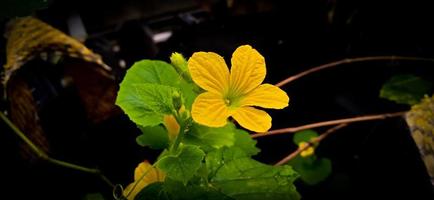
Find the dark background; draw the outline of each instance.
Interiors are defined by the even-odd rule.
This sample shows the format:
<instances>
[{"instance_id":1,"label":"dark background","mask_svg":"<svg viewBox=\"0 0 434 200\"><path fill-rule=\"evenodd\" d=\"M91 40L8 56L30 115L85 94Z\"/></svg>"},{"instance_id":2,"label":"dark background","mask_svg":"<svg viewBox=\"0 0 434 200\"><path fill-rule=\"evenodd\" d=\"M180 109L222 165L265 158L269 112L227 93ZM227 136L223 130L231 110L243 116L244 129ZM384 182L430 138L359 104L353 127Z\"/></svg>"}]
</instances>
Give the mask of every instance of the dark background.
<instances>
[{"instance_id":1,"label":"dark background","mask_svg":"<svg viewBox=\"0 0 434 200\"><path fill-rule=\"evenodd\" d=\"M168 61L171 52L177 51L188 57L195 51L212 51L221 54L228 61L232 53L239 45L250 44L266 58L268 72L266 82L275 84L288 76L317 65L350 57L392 55L434 57L434 32L432 28L434 16L434 8L429 1L386 1L304 0L288 1L242 0L226 1L212 0L204 1L134 0L112 1L51 1L47 8L38 11L34 14L51 25L68 33L67 20L73 15L80 16L87 31L86 45L102 55L105 61L112 67L119 83L126 69L118 63L125 62L128 67L135 61L143 59L159 59ZM434 199L433 189L424 165L403 119L396 118L385 120L352 124L326 139L317 150L317 154L331 159L333 164L333 174L318 186L306 186L300 181L295 184L304 199L387 199L398 198L409 199ZM345 65L307 76L283 87L291 99L289 107L283 110L269 112L273 117L273 128L280 128L359 115L408 110L409 106L399 105L377 97L382 84L393 75L411 73L433 82L433 63L419 62L376 61ZM89 123L74 90L60 89L57 93L41 99L40 118L52 146L51 156L88 166L97 166L115 183L127 184L132 181L135 165L145 159L153 160L158 152L137 146L134 140L140 131L122 114L112 116L103 122L96 124ZM14 199L81 199L86 193L101 192L110 200L111 190L96 177L45 163L23 159L20 153L19 140L4 123L0 123L1 171L2 182L1 193ZM291 134L258 139L258 147L263 150L256 158L263 162L272 164L296 149ZM34 85L38 92L37 99L50 91L37 82L47 74L28 69L29 85ZM167 41L155 43L152 39L157 33L169 31L173 34ZM2 64L5 56L4 48L0 49ZM112 52L113 46L120 46L120 51ZM7 110L7 103L3 101L1 109ZM6 45L3 38L0 45Z\"/></svg>"}]
</instances>

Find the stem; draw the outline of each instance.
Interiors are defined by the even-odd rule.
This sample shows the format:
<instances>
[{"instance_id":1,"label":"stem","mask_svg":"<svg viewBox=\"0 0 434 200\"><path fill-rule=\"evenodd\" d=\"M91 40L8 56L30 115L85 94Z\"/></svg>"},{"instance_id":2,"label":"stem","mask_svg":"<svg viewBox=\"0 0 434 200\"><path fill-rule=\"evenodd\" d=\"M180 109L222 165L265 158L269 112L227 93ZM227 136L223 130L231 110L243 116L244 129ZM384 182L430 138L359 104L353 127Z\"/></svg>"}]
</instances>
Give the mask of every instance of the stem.
<instances>
[{"instance_id":1,"label":"stem","mask_svg":"<svg viewBox=\"0 0 434 200\"><path fill-rule=\"evenodd\" d=\"M251 135L252 138L257 138L261 137L274 135L288 133L292 133L304 130L309 129L320 127L333 125L346 123L346 124L363 121L379 120L394 117L398 117L402 116L407 112L396 112L394 113L387 113L375 115L369 115L342 119L326 121L303 125L295 127L291 127L280 129L272 130L268 132L264 133L256 133Z\"/></svg>"},{"instance_id":2,"label":"stem","mask_svg":"<svg viewBox=\"0 0 434 200\"><path fill-rule=\"evenodd\" d=\"M16 125L12 122L1 112L0 113L0 118L10 127L12 131L24 141L30 148L40 159L59 166L72 169L83 172L92 174L97 175L105 182L111 187L114 187L113 183L105 176L102 173L99 169L93 168L84 167L79 165L67 162L52 158L49 156L29 139Z\"/></svg>"},{"instance_id":3,"label":"stem","mask_svg":"<svg viewBox=\"0 0 434 200\"><path fill-rule=\"evenodd\" d=\"M277 87L281 87L291 82L309 74L317 72L321 70L345 64L355 63L357 62L374 61L378 61L389 60L394 61L398 60L405 61L421 61L434 62L434 59L430 58L411 57L401 56L374 56L370 57L350 58L349 58L325 64L315 67L309 69L305 71L299 73L295 75L291 76L280 82L276 84Z\"/></svg>"},{"instance_id":4,"label":"stem","mask_svg":"<svg viewBox=\"0 0 434 200\"><path fill-rule=\"evenodd\" d=\"M337 125L329 129L325 132L319 136L311 139L307 145L301 148L301 147L284 158L275 164L275 166L283 165L284 164L288 162L294 158L303 151L310 147L314 144L318 143L324 139L332 133L337 131L338 130L347 126L349 124L343 123L338 125Z\"/></svg>"}]
</instances>

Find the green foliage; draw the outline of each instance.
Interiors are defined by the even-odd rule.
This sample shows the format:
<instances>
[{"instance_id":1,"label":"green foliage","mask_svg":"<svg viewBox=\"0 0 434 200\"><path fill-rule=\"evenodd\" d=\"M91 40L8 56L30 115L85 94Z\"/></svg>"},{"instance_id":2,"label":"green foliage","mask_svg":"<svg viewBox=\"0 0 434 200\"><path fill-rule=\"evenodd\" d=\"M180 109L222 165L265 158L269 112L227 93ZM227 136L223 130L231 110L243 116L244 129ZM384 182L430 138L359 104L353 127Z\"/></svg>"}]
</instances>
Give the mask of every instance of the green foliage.
<instances>
[{"instance_id":1,"label":"green foliage","mask_svg":"<svg viewBox=\"0 0 434 200\"><path fill-rule=\"evenodd\" d=\"M158 126L139 127L142 132L142 135L141 135L136 138L136 142L141 146L148 146L153 149L163 149L168 147L169 143L168 133L167 132L165 128L160 125L156 125Z\"/></svg>"},{"instance_id":2,"label":"green foliage","mask_svg":"<svg viewBox=\"0 0 434 200\"><path fill-rule=\"evenodd\" d=\"M431 89L432 84L429 82L419 77L412 75L398 75L393 77L385 83L382 87L380 91L380 97L393 101L400 104L404 104L413 105L421 101L424 95L430 95Z\"/></svg>"},{"instance_id":3,"label":"green foliage","mask_svg":"<svg viewBox=\"0 0 434 200\"><path fill-rule=\"evenodd\" d=\"M200 90L191 80L185 59L175 54L171 59L173 65L160 61L145 60L135 63L128 71L120 86L116 103L143 132L137 139L137 143L142 146L147 146L154 149L164 149L153 165L167 175L164 182L148 184L134 199L173 199L177 200L192 199L300 199L293 183L298 176L296 172L289 166L273 166L264 164L250 158L261 151L256 147L256 141L252 139L248 132L237 128L234 124L229 122L226 126L218 128L200 125L193 122L190 115L191 107ZM163 125L164 115L173 115L180 128L179 134L169 140L168 132Z\"/></svg>"},{"instance_id":4,"label":"green foliage","mask_svg":"<svg viewBox=\"0 0 434 200\"><path fill-rule=\"evenodd\" d=\"M296 145L298 145L302 142L310 142L311 139L317 137L318 137L318 133L316 131L309 129L307 130L305 130L297 132L294 134L293 141Z\"/></svg>"},{"instance_id":5,"label":"green foliage","mask_svg":"<svg viewBox=\"0 0 434 200\"><path fill-rule=\"evenodd\" d=\"M190 144L199 146L206 152L226 146L231 146L234 144L235 138L234 136L235 128L231 123L223 127L219 128L212 128L204 126L194 123L189 132L185 136L183 143Z\"/></svg>"},{"instance_id":6,"label":"green foliage","mask_svg":"<svg viewBox=\"0 0 434 200\"><path fill-rule=\"evenodd\" d=\"M297 156L297 157L291 160L288 164L294 167L294 168L300 175L301 180L307 184L310 185L315 185L326 179L331 173L332 171L332 165L330 160L326 158L318 158L315 156L305 157Z\"/></svg>"},{"instance_id":7,"label":"green foliage","mask_svg":"<svg viewBox=\"0 0 434 200\"><path fill-rule=\"evenodd\" d=\"M204 158L204 153L198 146L190 145L183 145L176 154L170 154L163 157L157 162L157 167L165 172L169 178L186 183L192 178L201 166L202 159Z\"/></svg>"},{"instance_id":8,"label":"green foliage","mask_svg":"<svg viewBox=\"0 0 434 200\"><path fill-rule=\"evenodd\" d=\"M81 200L103 200L105 199L103 195L99 193L88 193L90 194L86 194L84 198Z\"/></svg>"}]
</instances>

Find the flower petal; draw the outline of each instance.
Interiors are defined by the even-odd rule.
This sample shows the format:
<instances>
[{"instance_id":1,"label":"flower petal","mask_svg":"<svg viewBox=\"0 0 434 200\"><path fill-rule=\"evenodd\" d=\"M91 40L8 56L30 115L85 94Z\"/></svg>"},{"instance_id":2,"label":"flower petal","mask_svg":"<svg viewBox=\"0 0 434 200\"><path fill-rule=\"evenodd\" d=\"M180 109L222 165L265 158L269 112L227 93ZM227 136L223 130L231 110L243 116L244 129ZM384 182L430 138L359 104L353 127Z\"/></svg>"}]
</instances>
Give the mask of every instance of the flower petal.
<instances>
[{"instance_id":1,"label":"flower petal","mask_svg":"<svg viewBox=\"0 0 434 200\"><path fill-rule=\"evenodd\" d=\"M227 66L223 58L217 54L212 52L198 52L194 53L188 61L188 67L193 81L203 89L207 91L213 92L218 94L222 94L229 86L229 71Z\"/></svg>"},{"instance_id":2,"label":"flower petal","mask_svg":"<svg viewBox=\"0 0 434 200\"><path fill-rule=\"evenodd\" d=\"M271 127L271 117L264 111L251 107L241 107L237 109L236 109L234 113L231 116L243 127L249 130L256 132L264 132L268 131Z\"/></svg>"},{"instance_id":3,"label":"flower petal","mask_svg":"<svg viewBox=\"0 0 434 200\"><path fill-rule=\"evenodd\" d=\"M249 93L245 95L245 96L241 101L241 106L257 106L265 108L281 109L286 107L288 106L289 98L286 92L275 86L270 84L263 84L258 87Z\"/></svg>"},{"instance_id":4,"label":"flower petal","mask_svg":"<svg viewBox=\"0 0 434 200\"><path fill-rule=\"evenodd\" d=\"M206 92L199 95L195 100L193 104L191 113L193 120L200 124L212 127L221 127L227 124L227 118L229 117L230 113L224 101L222 96L214 93Z\"/></svg>"},{"instance_id":5,"label":"flower petal","mask_svg":"<svg viewBox=\"0 0 434 200\"><path fill-rule=\"evenodd\" d=\"M245 45L237 48L232 56L231 62L232 66L231 65L230 84L230 88L234 93L239 95L243 95L249 92L260 85L263 81L265 77L266 73L265 60L263 56L249 45Z\"/></svg>"}]
</instances>

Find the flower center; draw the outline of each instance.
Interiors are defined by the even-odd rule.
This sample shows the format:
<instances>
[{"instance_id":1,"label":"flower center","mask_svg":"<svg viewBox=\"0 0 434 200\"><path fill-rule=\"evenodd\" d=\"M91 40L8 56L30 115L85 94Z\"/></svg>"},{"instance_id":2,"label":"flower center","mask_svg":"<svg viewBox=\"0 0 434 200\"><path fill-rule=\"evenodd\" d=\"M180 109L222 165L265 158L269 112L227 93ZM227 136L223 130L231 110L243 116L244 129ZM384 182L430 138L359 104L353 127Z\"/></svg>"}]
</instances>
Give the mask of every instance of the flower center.
<instances>
[{"instance_id":1,"label":"flower center","mask_svg":"<svg viewBox=\"0 0 434 200\"><path fill-rule=\"evenodd\" d=\"M241 98L239 96L227 94L227 95L224 96L224 101L227 107L232 108L238 108L240 105L240 100Z\"/></svg>"}]
</instances>

